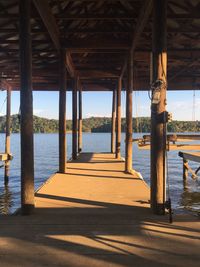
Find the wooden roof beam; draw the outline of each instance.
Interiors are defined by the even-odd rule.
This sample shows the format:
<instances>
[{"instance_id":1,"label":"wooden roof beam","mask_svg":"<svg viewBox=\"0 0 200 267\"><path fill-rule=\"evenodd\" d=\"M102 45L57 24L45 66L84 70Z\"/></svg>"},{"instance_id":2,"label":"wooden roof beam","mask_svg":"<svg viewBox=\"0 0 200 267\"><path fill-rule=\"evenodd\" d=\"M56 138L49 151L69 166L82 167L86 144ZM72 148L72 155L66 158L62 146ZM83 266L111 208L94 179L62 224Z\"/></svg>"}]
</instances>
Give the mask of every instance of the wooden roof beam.
<instances>
[{"instance_id":1,"label":"wooden roof beam","mask_svg":"<svg viewBox=\"0 0 200 267\"><path fill-rule=\"evenodd\" d=\"M179 79L178 81L174 82L173 81L169 83L168 87L168 91L180 91L197 90L200 86L200 81L194 80L191 76L191 78L184 81L184 80ZM82 83L83 91L102 91L113 88L111 84L102 84L102 85L95 83L88 83L84 81ZM36 91L59 91L59 85L56 83L33 83L33 90ZM134 91L148 91L149 89L149 82L140 80L139 83L140 83L140 87L136 86L134 86ZM16 81L11 83L12 89L12 91L18 91L20 90L20 86L19 82L16 82ZM71 91L71 86L69 85L67 89L67 91Z\"/></svg>"},{"instance_id":2,"label":"wooden roof beam","mask_svg":"<svg viewBox=\"0 0 200 267\"><path fill-rule=\"evenodd\" d=\"M80 71L80 77L82 80L87 79L92 79L109 78L117 78L119 77L119 73L115 71L110 72L106 71L94 70L82 70L84 71Z\"/></svg>"},{"instance_id":3,"label":"wooden roof beam","mask_svg":"<svg viewBox=\"0 0 200 267\"><path fill-rule=\"evenodd\" d=\"M146 0L142 8L138 18L137 21L135 29L133 33L133 37L131 46L130 51L133 55L134 53L141 35L143 32L148 20L151 13L152 12L153 2L152 0ZM120 77L122 78L126 69L127 63L127 62L129 55L127 55L125 59L124 65L123 65Z\"/></svg>"},{"instance_id":4,"label":"wooden roof beam","mask_svg":"<svg viewBox=\"0 0 200 267\"><path fill-rule=\"evenodd\" d=\"M61 46L59 36L59 29L56 23L56 21L52 13L47 0L39 1L41 0L33 0L34 3L36 8L38 11L43 22L46 27L49 34L57 50L61 50Z\"/></svg>"},{"instance_id":5,"label":"wooden roof beam","mask_svg":"<svg viewBox=\"0 0 200 267\"><path fill-rule=\"evenodd\" d=\"M44 1L38 0L33 0L34 3L40 15L43 22L46 27L51 38L57 50L60 52L61 49L60 34L58 26L56 22L56 20L51 11L51 9L49 5L47 0L42 0ZM66 67L70 75L70 76L74 77L75 73L76 73L74 65L72 61L72 59L69 52L67 52L66 55Z\"/></svg>"},{"instance_id":6,"label":"wooden roof beam","mask_svg":"<svg viewBox=\"0 0 200 267\"><path fill-rule=\"evenodd\" d=\"M175 74L170 77L169 76L168 82L170 82L174 79L179 76L193 66L199 63L200 59L198 58L199 59L192 61L194 62L191 62L184 66L184 65L182 66L180 70L176 71Z\"/></svg>"},{"instance_id":7,"label":"wooden roof beam","mask_svg":"<svg viewBox=\"0 0 200 267\"><path fill-rule=\"evenodd\" d=\"M78 75L76 70L72 59L71 54L68 50L66 53L66 67L71 77L74 77Z\"/></svg>"},{"instance_id":8,"label":"wooden roof beam","mask_svg":"<svg viewBox=\"0 0 200 267\"><path fill-rule=\"evenodd\" d=\"M94 21L103 20L109 20L107 21L113 20L111 21L117 20L132 21L136 19L137 13L114 14L107 14L109 15L103 14L94 13L92 14L80 14L74 15L66 13L67 14L61 15L56 15L55 18L56 21L62 20L66 21L71 20L69 21L76 20L96 20ZM168 19L183 20L199 19L199 14L198 9L197 7L196 12L193 11L195 10L183 13L172 13L174 14L169 13L168 15ZM17 13L10 13L8 14L1 14L0 19L1 20L7 19L7 18L13 21L14 21L18 20L19 16ZM33 18L37 20L40 17L36 15L38 14L33 14L32 17ZM40 2L41 1L43 5L43 0L33 0L34 2L36 1Z\"/></svg>"}]
</instances>

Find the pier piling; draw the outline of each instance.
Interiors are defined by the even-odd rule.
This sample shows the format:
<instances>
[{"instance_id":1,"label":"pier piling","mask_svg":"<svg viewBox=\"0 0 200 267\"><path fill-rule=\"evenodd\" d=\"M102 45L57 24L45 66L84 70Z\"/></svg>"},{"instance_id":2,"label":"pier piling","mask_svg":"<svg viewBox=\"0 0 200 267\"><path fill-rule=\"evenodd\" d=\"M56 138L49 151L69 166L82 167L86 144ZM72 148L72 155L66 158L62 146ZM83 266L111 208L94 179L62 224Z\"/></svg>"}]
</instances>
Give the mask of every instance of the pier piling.
<instances>
[{"instance_id":1,"label":"pier piling","mask_svg":"<svg viewBox=\"0 0 200 267\"><path fill-rule=\"evenodd\" d=\"M115 139L116 135L115 137L116 129L116 90L114 89L112 93L113 93L112 102L112 114L111 129L111 153L115 153Z\"/></svg>"},{"instance_id":2,"label":"pier piling","mask_svg":"<svg viewBox=\"0 0 200 267\"><path fill-rule=\"evenodd\" d=\"M126 94L126 154L125 167L125 171L129 173L132 169L132 132L133 134L132 125L132 100L133 82L133 54L134 53L130 52L128 60L128 64L127 68L128 72L128 84Z\"/></svg>"},{"instance_id":3,"label":"pier piling","mask_svg":"<svg viewBox=\"0 0 200 267\"><path fill-rule=\"evenodd\" d=\"M116 98L117 102L116 113L116 158L119 159L120 159L121 155L121 97L122 83L122 79L120 76L118 80L117 90L117 94Z\"/></svg>"},{"instance_id":4,"label":"pier piling","mask_svg":"<svg viewBox=\"0 0 200 267\"><path fill-rule=\"evenodd\" d=\"M66 169L66 155L67 151L66 142L66 83L67 85L66 77L66 73L65 60L66 54L65 49L61 49L60 54L60 81L59 100L59 172L61 173L65 173Z\"/></svg>"},{"instance_id":5,"label":"pier piling","mask_svg":"<svg viewBox=\"0 0 200 267\"><path fill-rule=\"evenodd\" d=\"M78 77L75 77L74 80L74 84L72 94L72 157L74 160L77 159L77 95L78 81Z\"/></svg>"},{"instance_id":6,"label":"pier piling","mask_svg":"<svg viewBox=\"0 0 200 267\"><path fill-rule=\"evenodd\" d=\"M79 92L79 112L78 127L78 152L80 153L82 150L82 89L80 85Z\"/></svg>"},{"instance_id":7,"label":"pier piling","mask_svg":"<svg viewBox=\"0 0 200 267\"><path fill-rule=\"evenodd\" d=\"M166 104L167 76L167 63L166 26L167 0L154 0L153 17L153 29L152 60L152 80L156 88L152 92L151 115L151 207L154 213L161 215L165 213L165 201L166 179L165 175L166 161L166 125L164 117ZM155 84L159 84L158 86Z\"/></svg>"},{"instance_id":8,"label":"pier piling","mask_svg":"<svg viewBox=\"0 0 200 267\"><path fill-rule=\"evenodd\" d=\"M34 158L33 135L33 110L32 87L32 59L31 36L31 25L30 21L31 17L31 0L20 0L19 10L20 12L19 29L20 27L20 76L21 85L20 96L21 118L20 120L21 126L21 211L23 215L28 215L33 211L34 207Z\"/></svg>"},{"instance_id":9,"label":"pier piling","mask_svg":"<svg viewBox=\"0 0 200 267\"><path fill-rule=\"evenodd\" d=\"M188 174L188 161L187 160L183 158L183 184L184 188L187 188L187 184Z\"/></svg>"},{"instance_id":10,"label":"pier piling","mask_svg":"<svg viewBox=\"0 0 200 267\"><path fill-rule=\"evenodd\" d=\"M6 130L5 147L5 154L10 155L10 125L11 117L10 119L11 113L11 88L10 86L7 90L7 99L6 116ZM9 159L5 161L4 179L4 184L7 185L9 181L9 177L10 161L10 157L7 158Z\"/></svg>"}]
</instances>

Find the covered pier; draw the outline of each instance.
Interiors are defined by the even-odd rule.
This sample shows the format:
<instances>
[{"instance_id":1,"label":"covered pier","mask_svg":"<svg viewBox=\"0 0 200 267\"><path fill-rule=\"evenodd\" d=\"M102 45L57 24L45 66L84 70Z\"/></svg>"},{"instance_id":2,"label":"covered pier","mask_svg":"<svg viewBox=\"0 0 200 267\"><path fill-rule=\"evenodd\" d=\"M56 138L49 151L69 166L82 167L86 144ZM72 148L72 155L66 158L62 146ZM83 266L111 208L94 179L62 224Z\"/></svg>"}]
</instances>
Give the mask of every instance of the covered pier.
<instances>
[{"instance_id":1,"label":"covered pier","mask_svg":"<svg viewBox=\"0 0 200 267\"><path fill-rule=\"evenodd\" d=\"M199 223L197 219L188 215L176 216L174 225L169 225L165 216L166 210L166 127L168 116L166 111L167 99L167 90L194 90L200 87L199 65L200 45L199 41L200 19L199 11L200 0L145 0L102 0L98 1L88 0L32 0L6 1L0 0L0 66L1 70L0 83L2 90L7 90L10 104L11 91L20 91L21 161L21 207L17 215L30 215L3 217L0 221L0 259L3 266L16 266L16 257L20 266L134 266L174 266L197 266L199 262ZM59 91L59 170L35 194L34 189L33 96L32 91ZM85 154L82 148L82 94L86 91L111 91L113 95L112 112L111 154ZM132 145L133 139L132 125L133 91L145 91L150 91L151 105L151 135L150 139L151 161L151 184L150 189L134 169ZM72 160L67 163L66 126L66 99L68 90L72 92ZM125 162L121 157L121 91L126 91L126 143ZM6 154L10 153L10 133L8 129ZM8 183L9 161L5 165L5 183ZM10 110L8 105L7 116L9 126ZM175 252L172 243L176 248Z\"/></svg>"}]
</instances>

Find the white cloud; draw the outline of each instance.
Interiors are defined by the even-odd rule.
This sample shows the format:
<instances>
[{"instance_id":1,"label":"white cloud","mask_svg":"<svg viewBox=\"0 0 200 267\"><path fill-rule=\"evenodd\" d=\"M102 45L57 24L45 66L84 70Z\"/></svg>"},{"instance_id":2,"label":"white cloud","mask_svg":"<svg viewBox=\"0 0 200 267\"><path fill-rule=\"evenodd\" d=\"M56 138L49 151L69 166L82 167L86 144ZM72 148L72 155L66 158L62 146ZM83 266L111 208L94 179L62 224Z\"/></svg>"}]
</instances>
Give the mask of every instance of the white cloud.
<instances>
[{"instance_id":1,"label":"white cloud","mask_svg":"<svg viewBox=\"0 0 200 267\"><path fill-rule=\"evenodd\" d=\"M193 110L195 113L195 120L200 120L200 98L197 98L195 101L195 105L193 105L193 101L189 100L190 101L184 100L186 101L172 101L168 104L166 109L173 114L173 119L176 120L193 120Z\"/></svg>"},{"instance_id":2,"label":"white cloud","mask_svg":"<svg viewBox=\"0 0 200 267\"><path fill-rule=\"evenodd\" d=\"M36 115L41 115L44 111L45 110L39 109L33 109L33 114Z\"/></svg>"},{"instance_id":3,"label":"white cloud","mask_svg":"<svg viewBox=\"0 0 200 267\"><path fill-rule=\"evenodd\" d=\"M181 100L171 100L167 102L166 110L172 113L173 120L193 120L194 116L193 115L193 111L195 111L195 120L200 120L200 98L196 96L195 103L194 105L193 100L192 98ZM151 113L150 108L150 102L145 104L143 103L141 98L140 102L135 105L133 105L133 117L135 117L137 112L137 117L146 116L150 116Z\"/></svg>"},{"instance_id":4,"label":"white cloud","mask_svg":"<svg viewBox=\"0 0 200 267\"><path fill-rule=\"evenodd\" d=\"M107 114L107 113L104 114L100 113L102 114L95 113L97 114L93 113L86 113L85 115L84 113L84 118L97 117L111 117L111 114Z\"/></svg>"}]
</instances>

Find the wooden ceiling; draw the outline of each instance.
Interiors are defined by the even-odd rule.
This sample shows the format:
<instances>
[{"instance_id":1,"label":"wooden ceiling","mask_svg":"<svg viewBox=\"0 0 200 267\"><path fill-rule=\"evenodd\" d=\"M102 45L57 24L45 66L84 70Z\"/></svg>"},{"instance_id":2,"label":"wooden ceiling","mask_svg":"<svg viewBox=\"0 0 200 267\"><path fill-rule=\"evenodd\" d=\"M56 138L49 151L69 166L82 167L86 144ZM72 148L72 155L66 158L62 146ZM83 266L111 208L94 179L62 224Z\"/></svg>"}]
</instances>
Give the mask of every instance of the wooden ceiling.
<instances>
[{"instance_id":1,"label":"wooden ceiling","mask_svg":"<svg viewBox=\"0 0 200 267\"><path fill-rule=\"evenodd\" d=\"M71 90L71 81L74 75L78 75L84 90L88 91L103 90L101 91L112 90L116 87L117 78L124 73L124 80L126 80L126 60L130 49L134 49L134 90L149 90L150 77L150 56L152 44L152 0L143 1L139 0L43 0L33 0L31 17L32 33L33 79L33 90L59 90L58 75L58 50L60 46L66 48L67 54L66 58L68 68L68 89ZM191 90L200 88L200 0L168 0L167 20L168 66L168 90ZM0 0L0 79L7 80L14 90L19 90L19 0Z\"/></svg>"}]
</instances>

